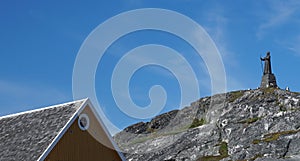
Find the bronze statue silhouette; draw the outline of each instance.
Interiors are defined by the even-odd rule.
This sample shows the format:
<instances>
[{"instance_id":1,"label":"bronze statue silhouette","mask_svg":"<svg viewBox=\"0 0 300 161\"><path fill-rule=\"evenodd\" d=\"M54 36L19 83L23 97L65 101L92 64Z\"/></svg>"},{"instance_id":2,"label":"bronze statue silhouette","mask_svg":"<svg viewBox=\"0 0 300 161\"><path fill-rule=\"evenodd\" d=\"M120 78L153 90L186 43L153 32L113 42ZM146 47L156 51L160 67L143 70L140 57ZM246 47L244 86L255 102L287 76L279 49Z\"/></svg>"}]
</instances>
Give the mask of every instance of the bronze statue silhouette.
<instances>
[{"instance_id":1,"label":"bronze statue silhouette","mask_svg":"<svg viewBox=\"0 0 300 161\"><path fill-rule=\"evenodd\" d=\"M263 88L274 87L278 88L276 81L276 77L275 76L272 72L271 63L271 59L270 52L267 52L267 53L266 57L263 58L261 57L260 56L260 60L265 62L264 68L263 75L261 82L260 88Z\"/></svg>"},{"instance_id":2,"label":"bronze statue silhouette","mask_svg":"<svg viewBox=\"0 0 300 161\"><path fill-rule=\"evenodd\" d=\"M270 52L267 52L267 53L266 57L262 58L260 58L262 62L263 61L265 62L264 69L263 75L264 73L264 75L268 74L272 74L271 63L271 59Z\"/></svg>"}]
</instances>

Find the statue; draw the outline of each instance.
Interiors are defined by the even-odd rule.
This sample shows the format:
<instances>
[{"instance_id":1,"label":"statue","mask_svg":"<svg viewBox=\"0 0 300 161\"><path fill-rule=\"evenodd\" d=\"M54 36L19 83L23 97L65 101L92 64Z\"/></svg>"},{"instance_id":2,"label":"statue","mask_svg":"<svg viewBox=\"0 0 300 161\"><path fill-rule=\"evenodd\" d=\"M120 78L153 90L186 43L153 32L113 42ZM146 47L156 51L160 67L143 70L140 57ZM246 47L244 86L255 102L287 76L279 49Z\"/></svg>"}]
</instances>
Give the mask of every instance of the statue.
<instances>
[{"instance_id":1,"label":"statue","mask_svg":"<svg viewBox=\"0 0 300 161\"><path fill-rule=\"evenodd\" d=\"M267 52L267 53L266 57L262 58L260 56L260 60L265 62L264 68L263 75L261 83L260 88L266 88L273 87L277 88L278 87L276 82L276 78L274 74L272 72L271 63L271 59L270 52Z\"/></svg>"},{"instance_id":2,"label":"statue","mask_svg":"<svg viewBox=\"0 0 300 161\"><path fill-rule=\"evenodd\" d=\"M263 71L264 76L266 74L272 74L271 63L271 59L270 52L267 52L267 53L266 57L262 58L261 59L260 57L261 61L265 61L264 72Z\"/></svg>"}]
</instances>

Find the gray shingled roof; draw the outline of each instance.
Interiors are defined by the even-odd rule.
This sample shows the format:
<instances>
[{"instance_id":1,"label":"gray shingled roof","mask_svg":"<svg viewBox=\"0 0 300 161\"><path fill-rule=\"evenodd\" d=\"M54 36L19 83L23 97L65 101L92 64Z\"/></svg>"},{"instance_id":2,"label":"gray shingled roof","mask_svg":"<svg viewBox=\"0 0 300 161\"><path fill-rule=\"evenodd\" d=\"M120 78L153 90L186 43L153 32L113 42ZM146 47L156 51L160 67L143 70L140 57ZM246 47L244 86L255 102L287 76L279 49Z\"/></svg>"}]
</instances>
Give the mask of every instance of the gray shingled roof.
<instances>
[{"instance_id":1,"label":"gray shingled roof","mask_svg":"<svg viewBox=\"0 0 300 161\"><path fill-rule=\"evenodd\" d=\"M70 103L64 104L27 112L23 113L0 117L0 160L6 160L4 161L14 160L18 160L27 161L37 160L43 153L51 143L53 140L63 128L76 112L79 107L84 103L84 99L79 101L72 102Z\"/></svg>"}]
</instances>

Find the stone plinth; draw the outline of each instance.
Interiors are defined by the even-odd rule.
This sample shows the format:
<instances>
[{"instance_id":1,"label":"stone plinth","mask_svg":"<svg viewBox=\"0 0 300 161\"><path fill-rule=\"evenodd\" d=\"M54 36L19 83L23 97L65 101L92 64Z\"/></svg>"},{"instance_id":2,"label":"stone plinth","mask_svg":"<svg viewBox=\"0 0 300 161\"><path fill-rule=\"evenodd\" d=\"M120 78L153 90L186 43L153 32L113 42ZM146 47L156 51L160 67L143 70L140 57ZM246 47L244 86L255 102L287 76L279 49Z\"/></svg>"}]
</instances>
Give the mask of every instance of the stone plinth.
<instances>
[{"instance_id":1,"label":"stone plinth","mask_svg":"<svg viewBox=\"0 0 300 161\"><path fill-rule=\"evenodd\" d=\"M263 75L260 87L261 88L275 87L276 88L277 86L276 79L274 74L266 74L264 75Z\"/></svg>"}]
</instances>

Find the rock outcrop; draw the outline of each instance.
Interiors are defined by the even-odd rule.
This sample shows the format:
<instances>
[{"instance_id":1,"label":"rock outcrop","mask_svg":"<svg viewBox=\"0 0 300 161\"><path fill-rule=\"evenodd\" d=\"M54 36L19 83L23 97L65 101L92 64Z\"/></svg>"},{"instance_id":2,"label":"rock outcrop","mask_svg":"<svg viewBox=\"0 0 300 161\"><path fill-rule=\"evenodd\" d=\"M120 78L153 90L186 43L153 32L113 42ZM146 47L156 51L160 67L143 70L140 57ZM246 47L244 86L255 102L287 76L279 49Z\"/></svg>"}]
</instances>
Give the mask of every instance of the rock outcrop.
<instances>
[{"instance_id":1,"label":"rock outcrop","mask_svg":"<svg viewBox=\"0 0 300 161\"><path fill-rule=\"evenodd\" d=\"M146 123L142 122L128 127L113 137L124 153L128 161L146 161L150 160L161 161L187 161L191 160L204 161L228 161L232 160L247 161L279 161L283 160L294 161L300 160L300 93L291 92L273 88L237 91L203 98L182 109L169 112L158 116Z\"/></svg>"}]
</instances>

